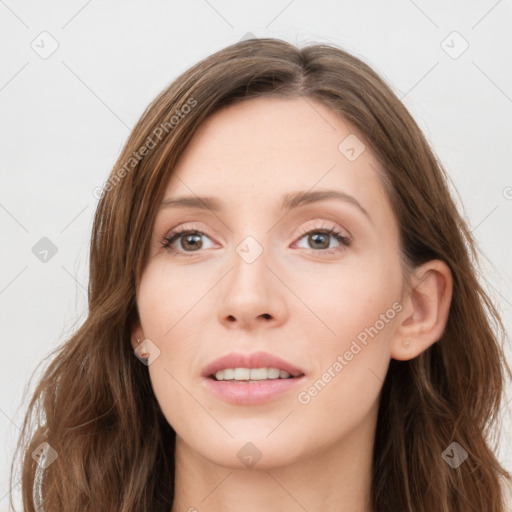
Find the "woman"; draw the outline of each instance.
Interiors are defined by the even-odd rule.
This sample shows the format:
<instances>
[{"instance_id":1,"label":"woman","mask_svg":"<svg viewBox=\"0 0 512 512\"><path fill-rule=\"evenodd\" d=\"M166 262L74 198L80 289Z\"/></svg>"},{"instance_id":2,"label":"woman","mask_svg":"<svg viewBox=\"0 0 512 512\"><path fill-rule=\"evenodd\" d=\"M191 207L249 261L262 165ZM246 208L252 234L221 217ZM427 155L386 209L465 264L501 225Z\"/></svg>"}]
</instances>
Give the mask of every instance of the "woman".
<instances>
[{"instance_id":1,"label":"woman","mask_svg":"<svg viewBox=\"0 0 512 512\"><path fill-rule=\"evenodd\" d=\"M101 195L94 222L90 256L89 315L80 329L60 348L34 393L20 440L24 510L65 511L299 510L382 512L506 511L502 483L511 479L489 446L506 376L510 376L499 341L502 326L498 314L477 281L476 255L471 234L450 197L443 169L411 116L386 84L365 63L333 45L319 44L299 49L277 38L243 41L213 54L181 75L152 102L135 127ZM33 433L29 431L30 418L39 412L45 416Z\"/></svg>"}]
</instances>

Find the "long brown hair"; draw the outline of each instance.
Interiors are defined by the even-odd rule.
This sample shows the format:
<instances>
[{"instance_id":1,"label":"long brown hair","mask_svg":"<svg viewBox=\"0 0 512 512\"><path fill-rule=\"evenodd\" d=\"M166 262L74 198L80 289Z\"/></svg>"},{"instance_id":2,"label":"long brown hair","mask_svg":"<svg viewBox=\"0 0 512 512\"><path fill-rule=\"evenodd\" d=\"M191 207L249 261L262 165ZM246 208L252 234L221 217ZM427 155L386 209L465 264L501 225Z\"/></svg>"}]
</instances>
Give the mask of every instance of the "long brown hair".
<instances>
[{"instance_id":1,"label":"long brown hair","mask_svg":"<svg viewBox=\"0 0 512 512\"><path fill-rule=\"evenodd\" d=\"M443 260L453 274L453 295L447 326L441 339L412 361L391 361L382 390L373 458L372 506L380 512L505 512L500 481L511 477L499 463L490 444L498 418L505 377L511 374L503 356L502 341L503 327L498 313L477 279L478 256L472 235L450 196L446 173L412 117L387 84L363 61L331 44L313 44L300 49L279 39L250 39L225 48L199 62L172 82L147 108L133 130L103 190L95 215L91 244L88 316L79 329L54 354L31 399L15 454L19 453L24 511L35 511L33 488L44 511L169 512L173 501L175 433L162 414L153 392L146 367L135 358L129 337L137 314L135 293L148 256L149 241L157 208L172 170L202 121L222 107L261 96L313 98L322 101L358 130L385 170L385 186L399 226L402 256L408 270L431 259ZM458 468L449 467L441 455L455 441L470 454ZM38 464L32 454L42 452L41 444L58 456L36 477Z\"/></svg>"}]
</instances>

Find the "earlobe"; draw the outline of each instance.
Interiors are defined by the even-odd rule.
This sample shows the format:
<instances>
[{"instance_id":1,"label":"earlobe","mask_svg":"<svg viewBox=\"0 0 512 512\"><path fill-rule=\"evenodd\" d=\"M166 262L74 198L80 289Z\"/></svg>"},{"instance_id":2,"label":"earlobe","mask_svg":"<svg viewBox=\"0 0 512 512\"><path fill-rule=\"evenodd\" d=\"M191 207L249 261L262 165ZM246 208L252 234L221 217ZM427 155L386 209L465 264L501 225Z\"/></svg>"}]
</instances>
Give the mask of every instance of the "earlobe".
<instances>
[{"instance_id":1,"label":"earlobe","mask_svg":"<svg viewBox=\"0 0 512 512\"><path fill-rule=\"evenodd\" d=\"M391 358L399 360L409 360L418 356L441 338L447 323L452 296L453 279L450 269L445 262L438 260L432 260L416 268L412 281L412 287L403 298L402 303L404 307L398 320L399 322L394 339L391 346Z\"/></svg>"},{"instance_id":2,"label":"earlobe","mask_svg":"<svg viewBox=\"0 0 512 512\"><path fill-rule=\"evenodd\" d=\"M145 338L139 321L137 320L134 325L132 329L131 336L131 344L133 349L136 349Z\"/></svg>"}]
</instances>

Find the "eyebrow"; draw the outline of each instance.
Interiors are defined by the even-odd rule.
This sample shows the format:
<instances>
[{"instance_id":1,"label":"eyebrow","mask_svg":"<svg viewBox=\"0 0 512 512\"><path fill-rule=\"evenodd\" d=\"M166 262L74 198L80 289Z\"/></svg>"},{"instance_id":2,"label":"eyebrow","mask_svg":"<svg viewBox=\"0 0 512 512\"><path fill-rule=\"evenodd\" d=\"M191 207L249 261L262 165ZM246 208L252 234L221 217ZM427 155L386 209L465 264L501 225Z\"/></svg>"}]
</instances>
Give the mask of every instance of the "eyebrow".
<instances>
[{"instance_id":1,"label":"eyebrow","mask_svg":"<svg viewBox=\"0 0 512 512\"><path fill-rule=\"evenodd\" d=\"M285 194L282 199L281 208L288 211L299 207L318 202L331 199L335 199L350 203L359 209L369 219L371 218L365 208L352 196L343 192L335 190L321 190L319 191L301 191ZM218 212L222 211L222 204L217 198L210 196L183 196L179 197L170 197L163 200L160 207L163 208L192 208L206 210L210 210L214 212Z\"/></svg>"}]
</instances>

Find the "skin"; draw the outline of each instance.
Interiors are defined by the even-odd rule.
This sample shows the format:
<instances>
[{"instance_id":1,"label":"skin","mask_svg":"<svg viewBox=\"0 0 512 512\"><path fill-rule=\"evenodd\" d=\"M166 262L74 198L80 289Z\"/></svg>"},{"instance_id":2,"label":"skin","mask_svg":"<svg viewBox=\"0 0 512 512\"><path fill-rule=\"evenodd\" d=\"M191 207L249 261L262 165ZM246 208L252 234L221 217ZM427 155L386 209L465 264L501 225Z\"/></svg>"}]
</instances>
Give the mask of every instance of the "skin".
<instances>
[{"instance_id":1,"label":"skin","mask_svg":"<svg viewBox=\"0 0 512 512\"><path fill-rule=\"evenodd\" d=\"M431 261L416 269L409 288L400 266L398 226L378 174L379 164L368 147L352 162L337 148L345 136L358 133L334 112L316 100L259 98L228 107L208 118L195 135L166 186L164 199L184 195L215 196L223 203L222 211L161 208L154 223L151 253L136 294L140 321L133 330L133 348L138 338L151 340L147 350L158 356L147 366L153 389L165 417L176 432L176 492L172 511L238 511L242 502L244 511L370 511L371 461L381 387L391 358L403 360L414 358L440 338L445 327L452 290L452 274L443 262ZM213 396L204 388L201 370L216 358L234 351L249 352L258 350L268 351L298 366L306 375L305 385L266 403L255 405L232 405ZM348 350L358 335L381 318L396 302L402 307L367 343L307 404L298 402L297 392L307 390ZM331 199L285 211L280 210L281 196L292 191L334 189L353 196L368 213L368 217L350 202ZM162 247L162 240L171 229L181 226L206 233L199 241L183 236L173 243L177 256ZM323 227L333 227L352 240L348 248L328 235L324 245L303 233ZM250 234L264 251L250 264L235 249ZM236 453L250 441L262 455L252 468L242 463Z\"/></svg>"}]
</instances>

